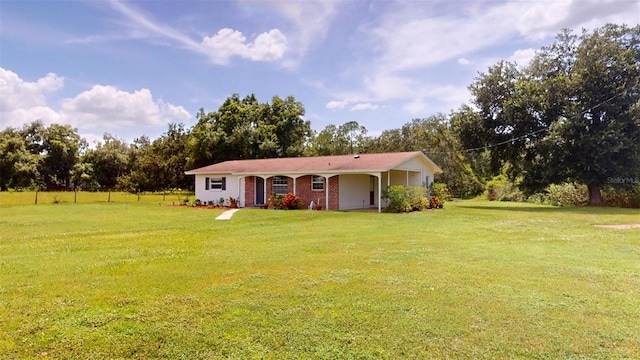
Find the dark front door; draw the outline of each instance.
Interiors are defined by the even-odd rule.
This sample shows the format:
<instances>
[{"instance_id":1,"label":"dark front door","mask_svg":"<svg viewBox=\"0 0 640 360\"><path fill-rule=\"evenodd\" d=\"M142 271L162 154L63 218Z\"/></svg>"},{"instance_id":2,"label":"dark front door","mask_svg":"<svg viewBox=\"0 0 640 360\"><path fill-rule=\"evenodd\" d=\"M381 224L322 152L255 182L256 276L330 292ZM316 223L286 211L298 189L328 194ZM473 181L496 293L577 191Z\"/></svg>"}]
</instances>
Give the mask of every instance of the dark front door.
<instances>
[{"instance_id":1,"label":"dark front door","mask_svg":"<svg viewBox=\"0 0 640 360\"><path fill-rule=\"evenodd\" d=\"M255 177L255 193L256 195L255 204L260 205L264 205L264 179L260 177Z\"/></svg>"},{"instance_id":2,"label":"dark front door","mask_svg":"<svg viewBox=\"0 0 640 360\"><path fill-rule=\"evenodd\" d=\"M376 177L372 176L370 176L370 205L375 205L375 193Z\"/></svg>"}]
</instances>

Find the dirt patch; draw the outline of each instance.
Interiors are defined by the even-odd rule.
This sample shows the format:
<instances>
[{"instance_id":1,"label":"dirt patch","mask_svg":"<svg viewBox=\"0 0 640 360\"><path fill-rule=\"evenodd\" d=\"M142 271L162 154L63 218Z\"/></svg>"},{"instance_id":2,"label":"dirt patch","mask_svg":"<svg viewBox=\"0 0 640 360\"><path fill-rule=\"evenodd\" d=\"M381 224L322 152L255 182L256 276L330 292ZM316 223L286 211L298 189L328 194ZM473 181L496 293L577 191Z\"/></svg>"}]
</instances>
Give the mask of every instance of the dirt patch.
<instances>
[{"instance_id":1,"label":"dirt patch","mask_svg":"<svg viewBox=\"0 0 640 360\"><path fill-rule=\"evenodd\" d=\"M640 224L621 224L619 225L595 225L596 227L612 229L631 229L640 228Z\"/></svg>"}]
</instances>

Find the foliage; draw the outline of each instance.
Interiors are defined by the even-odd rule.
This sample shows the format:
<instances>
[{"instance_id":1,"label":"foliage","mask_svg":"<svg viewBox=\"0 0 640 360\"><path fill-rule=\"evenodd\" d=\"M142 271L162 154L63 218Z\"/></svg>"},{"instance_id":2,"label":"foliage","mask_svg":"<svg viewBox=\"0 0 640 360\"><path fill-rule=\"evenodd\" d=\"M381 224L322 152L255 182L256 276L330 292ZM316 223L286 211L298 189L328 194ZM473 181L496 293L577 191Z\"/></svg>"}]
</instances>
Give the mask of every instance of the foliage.
<instances>
[{"instance_id":1,"label":"foliage","mask_svg":"<svg viewBox=\"0 0 640 360\"><path fill-rule=\"evenodd\" d=\"M637 182L634 187L630 188L619 188L611 186L608 186L603 189L602 195L604 202L607 206L630 208L640 208L640 182Z\"/></svg>"},{"instance_id":2,"label":"foliage","mask_svg":"<svg viewBox=\"0 0 640 360\"><path fill-rule=\"evenodd\" d=\"M479 116L464 116L456 123L460 140L465 147L490 151L491 170L495 175L508 163L508 175L511 180L522 178L521 186L529 193L541 190L552 183L575 182L587 184L589 191L589 204L602 205L600 188L606 184L609 176L630 177L640 173L640 96L640 84L640 24L632 28L609 24L589 32L585 31L579 37L566 30L562 31L553 45L541 49L527 67L521 68L512 63L501 61L475 79L470 87Z\"/></svg>"},{"instance_id":3,"label":"foliage","mask_svg":"<svg viewBox=\"0 0 640 360\"><path fill-rule=\"evenodd\" d=\"M439 197L440 196L431 196L429 200L428 207L432 209L441 208L439 207L443 206L443 203Z\"/></svg>"},{"instance_id":4,"label":"foliage","mask_svg":"<svg viewBox=\"0 0 640 360\"><path fill-rule=\"evenodd\" d=\"M283 198L283 196L275 193L274 193L269 196L267 203L270 208L279 210L284 209Z\"/></svg>"},{"instance_id":5,"label":"foliage","mask_svg":"<svg viewBox=\"0 0 640 360\"><path fill-rule=\"evenodd\" d=\"M287 193L282 199L282 204L284 209L287 210L303 209L304 207L304 203L298 196L291 193Z\"/></svg>"},{"instance_id":6,"label":"foliage","mask_svg":"<svg viewBox=\"0 0 640 360\"><path fill-rule=\"evenodd\" d=\"M564 183L560 184L551 184L546 189L546 199L545 203L556 206L567 206L571 205L576 206L582 206L588 204L589 198L587 186L574 183Z\"/></svg>"},{"instance_id":7,"label":"foliage","mask_svg":"<svg viewBox=\"0 0 640 360\"><path fill-rule=\"evenodd\" d=\"M426 197L427 193L426 188L419 186L411 186L407 187L400 185L393 185L383 190L382 197L387 203L386 211L395 213L402 212L420 211L426 209L429 205L429 201Z\"/></svg>"},{"instance_id":8,"label":"foliage","mask_svg":"<svg viewBox=\"0 0 640 360\"><path fill-rule=\"evenodd\" d=\"M366 146L370 138L366 136L368 130L355 121L349 121L339 126L332 124L328 125L313 138L311 142L311 148L308 152L308 155L316 156L331 155L337 155L356 154L366 151Z\"/></svg>"},{"instance_id":9,"label":"foliage","mask_svg":"<svg viewBox=\"0 0 640 360\"><path fill-rule=\"evenodd\" d=\"M227 199L230 208L237 208L239 203L239 199L238 199L231 197Z\"/></svg>"},{"instance_id":10,"label":"foliage","mask_svg":"<svg viewBox=\"0 0 640 360\"><path fill-rule=\"evenodd\" d=\"M424 151L427 156L442 168L443 173L436 175L435 181L446 183L451 191L461 197L473 196L481 193L483 189L481 181L476 175L473 168L468 164L472 159L468 158L466 154L461 153L461 143L457 135L456 129L453 125L455 122L453 117L449 118L441 113L427 118L415 119L405 124L399 129L385 130L379 137L368 140L364 150L371 152Z\"/></svg>"},{"instance_id":11,"label":"foliage","mask_svg":"<svg viewBox=\"0 0 640 360\"><path fill-rule=\"evenodd\" d=\"M513 183L504 175L498 175L489 181L486 185L486 189L485 194L487 199L491 201L523 201L524 199L523 193L519 191L517 186Z\"/></svg>"},{"instance_id":12,"label":"foliage","mask_svg":"<svg viewBox=\"0 0 640 360\"><path fill-rule=\"evenodd\" d=\"M260 103L253 93L240 100L239 94L232 94L215 112L205 113L202 108L197 115L198 122L191 131L188 142L189 155L188 165L190 169L228 160L299 156L304 153L304 147L311 133L310 122L303 119L305 111L303 105L291 96L284 99L277 96L273 97L271 103Z\"/></svg>"},{"instance_id":13,"label":"foliage","mask_svg":"<svg viewBox=\"0 0 640 360\"><path fill-rule=\"evenodd\" d=\"M427 198L427 189L422 186L407 186L406 189L408 201L411 211L421 211L428 208L429 202Z\"/></svg>"},{"instance_id":14,"label":"foliage","mask_svg":"<svg viewBox=\"0 0 640 360\"><path fill-rule=\"evenodd\" d=\"M451 195L448 188L447 184L443 183L435 183L435 182L431 184L431 194L438 197L442 203L443 203L450 200L451 199Z\"/></svg>"},{"instance_id":15,"label":"foliage","mask_svg":"<svg viewBox=\"0 0 640 360\"><path fill-rule=\"evenodd\" d=\"M40 156L29 151L20 131L10 127L0 132L0 191L10 188L29 188L33 186L39 177L38 165Z\"/></svg>"},{"instance_id":16,"label":"foliage","mask_svg":"<svg viewBox=\"0 0 640 360\"><path fill-rule=\"evenodd\" d=\"M409 198L405 187L401 185L394 185L390 186L383 190L382 195L382 199L386 201L387 203L385 210L389 212L399 213L400 212L407 212L411 211L411 207L409 203Z\"/></svg>"},{"instance_id":17,"label":"foliage","mask_svg":"<svg viewBox=\"0 0 640 360\"><path fill-rule=\"evenodd\" d=\"M119 178L129 173L132 164L129 163L130 149L129 145L124 141L107 133L103 135L103 141L97 143L94 149L87 150L81 161L87 167L81 167L81 169L90 169L90 171L83 171L81 176L76 178L78 182L75 184L93 188L94 184L104 189L115 189L118 183ZM135 186L132 186L132 192L136 190Z\"/></svg>"}]
</instances>

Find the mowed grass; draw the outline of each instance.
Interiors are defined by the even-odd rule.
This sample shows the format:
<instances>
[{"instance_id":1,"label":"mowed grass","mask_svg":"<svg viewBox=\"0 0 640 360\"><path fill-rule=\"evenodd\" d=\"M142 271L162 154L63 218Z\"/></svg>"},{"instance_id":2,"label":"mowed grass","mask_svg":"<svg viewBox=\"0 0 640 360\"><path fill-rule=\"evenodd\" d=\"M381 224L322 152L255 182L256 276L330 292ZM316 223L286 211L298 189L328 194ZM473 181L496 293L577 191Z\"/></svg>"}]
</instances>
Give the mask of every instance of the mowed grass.
<instances>
[{"instance_id":1,"label":"mowed grass","mask_svg":"<svg viewBox=\"0 0 640 360\"><path fill-rule=\"evenodd\" d=\"M213 220L222 211L164 206L150 203L115 203L0 206L0 358L159 358L264 359L533 358L638 358L640 354L640 229L617 230L598 228L592 225L640 223L639 210L546 207L533 205L469 201L446 204L443 210L409 214L242 209L229 221Z\"/></svg>"},{"instance_id":2,"label":"mowed grass","mask_svg":"<svg viewBox=\"0 0 640 360\"><path fill-rule=\"evenodd\" d=\"M0 207L5 206L41 204L89 203L112 202L126 203L141 202L150 202L170 204L182 204L185 199L195 200L192 194L182 193L146 193L134 194L123 192L118 192L62 191L46 191L37 193L32 191L6 191L0 193Z\"/></svg>"}]
</instances>

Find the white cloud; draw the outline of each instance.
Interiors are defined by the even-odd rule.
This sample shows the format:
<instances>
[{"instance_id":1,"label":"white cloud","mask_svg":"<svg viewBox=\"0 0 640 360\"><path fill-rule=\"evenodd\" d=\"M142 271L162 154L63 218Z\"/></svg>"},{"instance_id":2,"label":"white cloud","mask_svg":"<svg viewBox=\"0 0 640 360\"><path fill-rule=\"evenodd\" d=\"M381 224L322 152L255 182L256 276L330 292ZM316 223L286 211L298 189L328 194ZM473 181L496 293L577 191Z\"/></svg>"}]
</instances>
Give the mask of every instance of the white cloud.
<instances>
[{"instance_id":1,"label":"white cloud","mask_svg":"<svg viewBox=\"0 0 640 360\"><path fill-rule=\"evenodd\" d=\"M335 14L336 14L339 3L335 1L319 0L321 1L245 1L254 4L261 4L277 11L288 20L288 26L290 26L289 39L293 57L289 57L285 62L285 66L293 67L297 66L298 61L308 50L313 44L322 41L325 37Z\"/></svg>"},{"instance_id":2,"label":"white cloud","mask_svg":"<svg viewBox=\"0 0 640 360\"><path fill-rule=\"evenodd\" d=\"M555 35L562 28L570 28L579 32L580 28L592 29L608 23L612 23L633 25L638 23L640 10L640 2L625 0L571 0L569 1L531 2L510 4L508 8L511 15L516 19L513 23L517 25L517 29L519 33L530 38L539 39Z\"/></svg>"},{"instance_id":3,"label":"white cloud","mask_svg":"<svg viewBox=\"0 0 640 360\"><path fill-rule=\"evenodd\" d=\"M358 103L351 107L351 111L373 110L377 110L379 107L380 106L370 103Z\"/></svg>"},{"instance_id":4,"label":"white cloud","mask_svg":"<svg viewBox=\"0 0 640 360\"><path fill-rule=\"evenodd\" d=\"M58 120L58 114L47 105L46 93L54 92L64 86L64 78L52 73L50 73L34 82L29 82L22 79L15 73L0 67L0 107L0 126L4 127L13 126L19 126L40 119L47 124Z\"/></svg>"},{"instance_id":5,"label":"white cloud","mask_svg":"<svg viewBox=\"0 0 640 360\"><path fill-rule=\"evenodd\" d=\"M187 121L191 116L183 107L168 104L161 100L154 101L149 89L143 88L132 93L119 90L112 86L95 85L92 89L83 92L74 97L63 101L60 113L63 119L79 127L90 129L112 130L130 127L161 127L173 121Z\"/></svg>"},{"instance_id":6,"label":"white cloud","mask_svg":"<svg viewBox=\"0 0 640 360\"><path fill-rule=\"evenodd\" d=\"M181 106L177 106L166 102L161 99L154 100L150 90L143 88L132 93L120 90L112 86L95 85L90 89L70 98L64 99L58 111L48 104L47 95L61 89L64 84L64 78L52 73L34 82L24 81L15 73L0 67L0 100L0 128L11 126L18 127L36 120L41 120L47 125L54 123L68 124L78 128L82 135L88 130L96 132L112 131L115 133L133 130L137 131L141 128L163 128L170 122L186 122L191 118L191 114Z\"/></svg>"},{"instance_id":7,"label":"white cloud","mask_svg":"<svg viewBox=\"0 0 640 360\"><path fill-rule=\"evenodd\" d=\"M578 34L583 26L588 29L601 26L608 22L637 24L640 3L626 0L572 0L567 1L523 2L519 1L503 2L479 2L454 10L443 2L429 2L420 7L414 2L403 2L389 3L372 10L373 21L360 27L360 37L357 43L363 45L362 49L369 49L366 65L361 62L349 72L361 75L363 92L351 91L356 94L367 97L377 102L402 101L404 110L412 114L417 114L435 108L441 109L447 105L455 108L469 100L468 83L451 85L451 80L440 74L434 76L430 70L438 66L438 71L456 71L446 65L453 58L459 65L471 65L480 70L486 61L487 50L502 47L515 41L538 44L543 39L549 40L564 27L573 28ZM536 52L532 47L513 51L508 59L526 66ZM472 53L478 60L473 62L468 59Z\"/></svg>"},{"instance_id":8,"label":"white cloud","mask_svg":"<svg viewBox=\"0 0 640 360\"><path fill-rule=\"evenodd\" d=\"M529 49L519 49L514 52L508 59L508 60L512 62L516 62L519 66L527 66L531 60L532 60L536 53L536 50L531 48L527 48Z\"/></svg>"},{"instance_id":9,"label":"white cloud","mask_svg":"<svg viewBox=\"0 0 640 360\"><path fill-rule=\"evenodd\" d=\"M247 43L247 40L241 32L228 28L219 30L217 34L211 37L205 37L201 44L202 51L210 57L215 64L227 64L232 56L237 56L255 61L272 61L280 59L285 53L287 46L287 38L277 29L273 29L268 32L258 35L252 43Z\"/></svg>"},{"instance_id":10,"label":"white cloud","mask_svg":"<svg viewBox=\"0 0 640 360\"><path fill-rule=\"evenodd\" d=\"M331 101L326 104L326 108L331 110L335 110L344 109L349 103L349 101L347 100L337 101L333 100L335 101Z\"/></svg>"},{"instance_id":11,"label":"white cloud","mask_svg":"<svg viewBox=\"0 0 640 360\"><path fill-rule=\"evenodd\" d=\"M344 109L349 106L350 106L349 110L352 111L373 110L377 110L380 106L369 102L363 101L359 97L355 96L350 96L352 97L347 97L342 100L336 100L328 102L325 107L331 110L340 110Z\"/></svg>"},{"instance_id":12,"label":"white cloud","mask_svg":"<svg viewBox=\"0 0 640 360\"><path fill-rule=\"evenodd\" d=\"M158 37L176 42L183 47L192 51L203 54L209 57L213 63L221 65L228 64L231 58L235 56L254 61L274 61L279 60L285 55L287 48L287 37L278 29L272 29L255 37L252 42L247 42L247 38L240 31L228 28L220 29L214 36L204 36L199 43L195 40L170 26L156 22L138 10L119 1L111 0L112 7L131 21L128 25L130 38L147 38Z\"/></svg>"}]
</instances>

